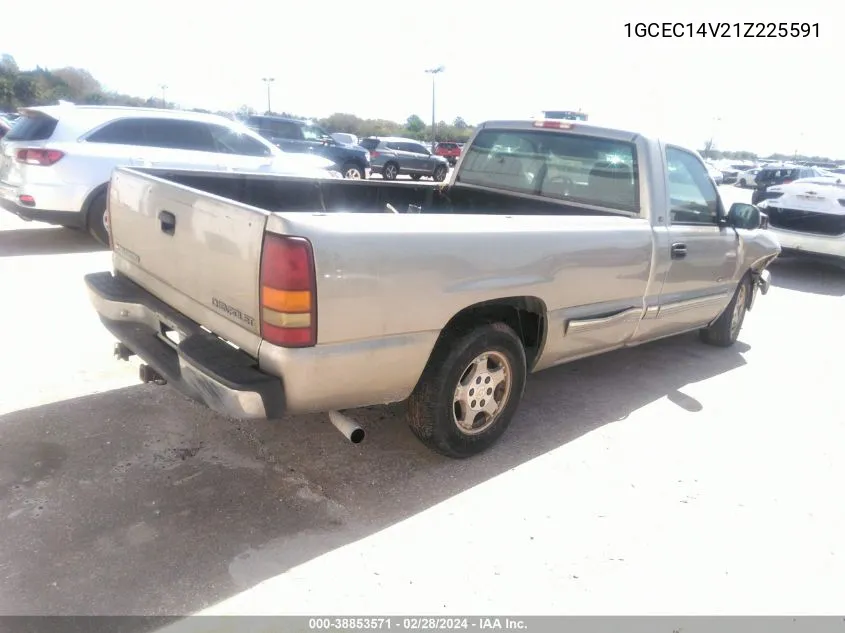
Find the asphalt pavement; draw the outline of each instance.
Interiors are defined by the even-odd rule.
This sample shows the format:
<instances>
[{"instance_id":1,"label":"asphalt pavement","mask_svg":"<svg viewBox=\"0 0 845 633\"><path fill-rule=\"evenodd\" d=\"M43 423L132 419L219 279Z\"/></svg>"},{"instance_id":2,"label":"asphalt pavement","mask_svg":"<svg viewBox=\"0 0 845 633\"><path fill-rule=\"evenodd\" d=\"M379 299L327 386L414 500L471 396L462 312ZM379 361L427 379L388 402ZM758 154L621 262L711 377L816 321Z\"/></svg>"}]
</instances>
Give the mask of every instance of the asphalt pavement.
<instances>
[{"instance_id":1,"label":"asphalt pavement","mask_svg":"<svg viewBox=\"0 0 845 633\"><path fill-rule=\"evenodd\" d=\"M839 333L845 319L845 272L819 264L783 260L772 267L773 289L754 306L736 346L726 350L704 346L692 334L549 369L530 378L522 407L510 430L492 451L467 462L442 459L423 448L406 428L401 405L353 411L368 433L364 444L350 445L322 414L247 424L229 421L163 387L137 384L137 363L112 359L112 341L88 304L81 279L85 273L109 268L109 255L78 231L27 224L3 212L0 216L0 329L4 341L0 367L0 579L0 614L346 613L764 614L841 613L845 570L845 506L839 498L845 467L838 453L845 442ZM727 202L749 198L749 192L723 186Z\"/></svg>"}]
</instances>

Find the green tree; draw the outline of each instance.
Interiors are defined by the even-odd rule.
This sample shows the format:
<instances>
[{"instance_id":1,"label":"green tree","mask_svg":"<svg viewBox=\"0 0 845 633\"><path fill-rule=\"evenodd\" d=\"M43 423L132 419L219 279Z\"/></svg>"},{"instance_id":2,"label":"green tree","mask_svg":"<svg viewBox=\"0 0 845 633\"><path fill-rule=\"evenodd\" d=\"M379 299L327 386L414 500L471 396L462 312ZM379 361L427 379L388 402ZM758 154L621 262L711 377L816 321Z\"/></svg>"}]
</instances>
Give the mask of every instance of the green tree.
<instances>
[{"instance_id":1,"label":"green tree","mask_svg":"<svg viewBox=\"0 0 845 633\"><path fill-rule=\"evenodd\" d=\"M36 81L30 76L24 75L19 75L14 82L13 89L16 102L22 106L34 105L38 97L38 93Z\"/></svg>"},{"instance_id":2,"label":"green tree","mask_svg":"<svg viewBox=\"0 0 845 633\"><path fill-rule=\"evenodd\" d=\"M409 116L405 124L405 129L409 132L414 135L421 135L426 131L426 126L423 120L418 115L414 114Z\"/></svg>"}]
</instances>

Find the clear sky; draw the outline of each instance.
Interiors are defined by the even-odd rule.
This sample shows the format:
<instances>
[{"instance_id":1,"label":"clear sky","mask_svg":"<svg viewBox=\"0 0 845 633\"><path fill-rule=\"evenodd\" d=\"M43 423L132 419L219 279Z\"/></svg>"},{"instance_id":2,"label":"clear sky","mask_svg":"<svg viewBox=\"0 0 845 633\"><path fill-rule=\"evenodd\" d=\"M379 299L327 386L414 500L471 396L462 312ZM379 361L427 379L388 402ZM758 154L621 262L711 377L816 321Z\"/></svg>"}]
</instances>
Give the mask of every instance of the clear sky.
<instances>
[{"instance_id":1,"label":"clear sky","mask_svg":"<svg viewBox=\"0 0 845 633\"><path fill-rule=\"evenodd\" d=\"M712 133L719 149L816 153L845 159L842 77L845 58L845 35L841 30L845 10L834 0L638 0L516 1L452 0L355 2L328 0L307 3L295 0L218 2L190 0L146 0L140 4L95 0L39 0L37 29L3 28L0 51L11 53L22 67L85 67L109 89L145 97L161 95L160 84L168 84L167 98L186 107L233 109L243 104L266 109L265 75L274 77L272 108L318 118L338 111L402 121L413 113L431 119L431 78L423 70L442 64L447 68L438 78L437 119L450 120L459 115L473 123L486 119L531 117L544 109L584 109L594 122L659 133L700 149ZM626 22L732 23L736 22L819 23L819 38L627 38ZM36 4L14 10L32 12Z\"/></svg>"}]
</instances>

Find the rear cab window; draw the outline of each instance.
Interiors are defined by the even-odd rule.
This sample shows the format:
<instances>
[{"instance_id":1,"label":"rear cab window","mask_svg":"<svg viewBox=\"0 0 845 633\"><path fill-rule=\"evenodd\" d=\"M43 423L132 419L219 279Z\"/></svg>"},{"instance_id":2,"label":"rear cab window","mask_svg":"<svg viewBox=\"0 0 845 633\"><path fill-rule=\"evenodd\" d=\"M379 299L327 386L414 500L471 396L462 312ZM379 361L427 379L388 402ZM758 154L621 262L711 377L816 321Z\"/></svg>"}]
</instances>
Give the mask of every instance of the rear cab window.
<instances>
[{"instance_id":1,"label":"rear cab window","mask_svg":"<svg viewBox=\"0 0 845 633\"><path fill-rule=\"evenodd\" d=\"M3 139L10 141L39 141L48 140L53 134L58 123L56 119L45 115L37 114L25 114L18 118Z\"/></svg>"},{"instance_id":2,"label":"rear cab window","mask_svg":"<svg viewBox=\"0 0 845 633\"><path fill-rule=\"evenodd\" d=\"M639 177L636 148L633 143L583 135L535 130L481 130L464 155L462 167L457 177L457 182L601 207L633 213L639 213Z\"/></svg>"}]
</instances>

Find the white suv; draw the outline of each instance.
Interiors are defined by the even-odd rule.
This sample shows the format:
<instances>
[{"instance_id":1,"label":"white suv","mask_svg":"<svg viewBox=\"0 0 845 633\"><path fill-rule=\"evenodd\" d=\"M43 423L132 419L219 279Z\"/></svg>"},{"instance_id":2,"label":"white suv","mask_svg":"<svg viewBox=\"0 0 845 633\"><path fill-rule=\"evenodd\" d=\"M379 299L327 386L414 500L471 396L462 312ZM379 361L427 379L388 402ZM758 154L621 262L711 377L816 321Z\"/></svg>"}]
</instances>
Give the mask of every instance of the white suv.
<instances>
[{"instance_id":1,"label":"white suv","mask_svg":"<svg viewBox=\"0 0 845 633\"><path fill-rule=\"evenodd\" d=\"M286 153L242 124L217 115L162 109L97 106L58 105L20 109L21 115L0 143L0 206L24 219L87 230L101 243L108 244L107 221L105 217L108 184L114 169L119 166L155 167L273 173L309 177L341 177L329 170L332 162L321 157Z\"/></svg>"}]
</instances>

